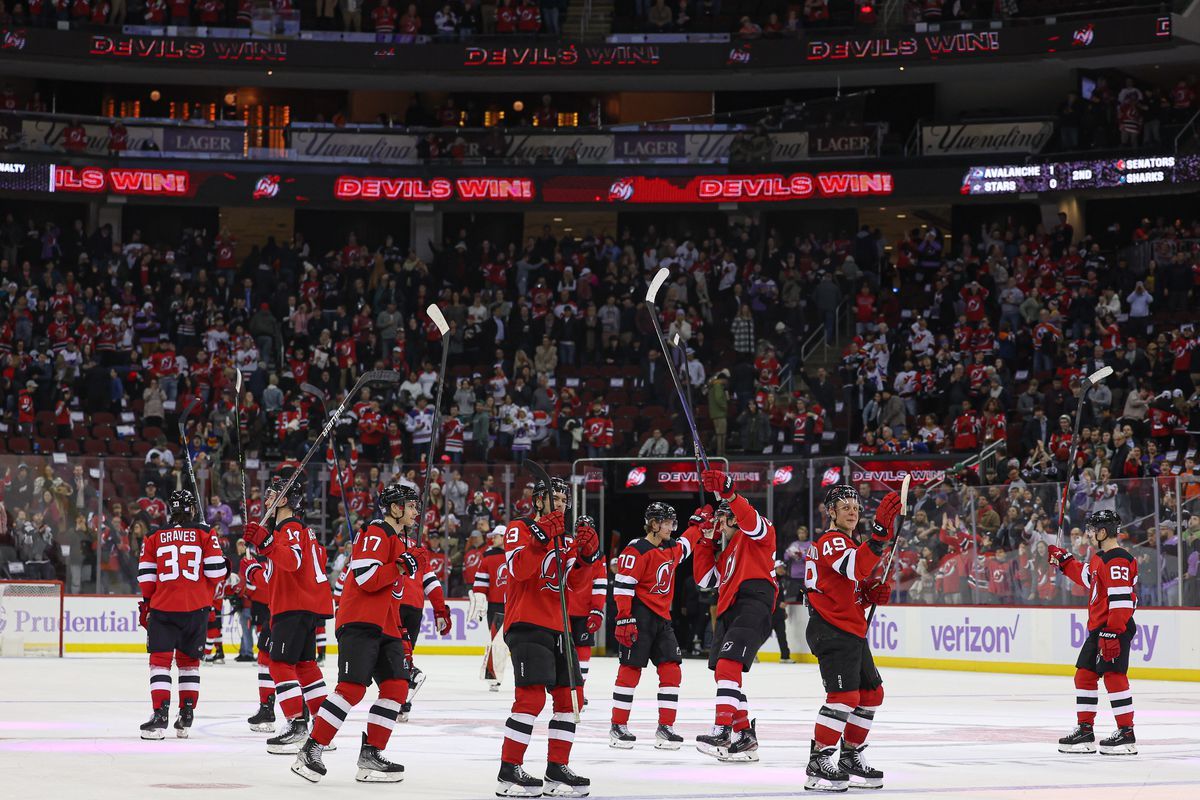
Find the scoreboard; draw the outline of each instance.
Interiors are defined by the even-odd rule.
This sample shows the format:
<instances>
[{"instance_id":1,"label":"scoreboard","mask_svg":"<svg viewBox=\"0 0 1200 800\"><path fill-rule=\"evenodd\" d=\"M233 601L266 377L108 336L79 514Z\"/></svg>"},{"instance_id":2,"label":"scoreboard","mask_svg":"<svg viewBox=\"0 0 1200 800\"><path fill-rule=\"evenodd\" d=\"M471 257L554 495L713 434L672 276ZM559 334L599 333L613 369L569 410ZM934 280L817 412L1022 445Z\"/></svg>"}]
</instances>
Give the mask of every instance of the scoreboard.
<instances>
[{"instance_id":1,"label":"scoreboard","mask_svg":"<svg viewBox=\"0 0 1200 800\"><path fill-rule=\"evenodd\" d=\"M1002 165L972 166L963 177L961 195L999 195L1089 189L1109 189L1130 186L1183 184L1196 181L1200 175L1200 157L1164 155L1110 159Z\"/></svg>"},{"instance_id":2,"label":"scoreboard","mask_svg":"<svg viewBox=\"0 0 1200 800\"><path fill-rule=\"evenodd\" d=\"M55 180L54 175L55 169L54 165L10 160L0 160L0 191L47 192L53 192Z\"/></svg>"}]
</instances>

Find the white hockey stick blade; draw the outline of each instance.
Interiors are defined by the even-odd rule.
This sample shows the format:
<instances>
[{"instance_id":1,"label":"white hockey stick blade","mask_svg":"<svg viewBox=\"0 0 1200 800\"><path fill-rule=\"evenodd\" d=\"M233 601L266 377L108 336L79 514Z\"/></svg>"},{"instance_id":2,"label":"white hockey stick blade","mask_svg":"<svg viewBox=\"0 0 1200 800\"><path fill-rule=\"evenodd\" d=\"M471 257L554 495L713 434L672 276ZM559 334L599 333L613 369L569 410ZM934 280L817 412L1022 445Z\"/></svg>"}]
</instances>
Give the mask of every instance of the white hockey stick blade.
<instances>
[{"instance_id":1,"label":"white hockey stick blade","mask_svg":"<svg viewBox=\"0 0 1200 800\"><path fill-rule=\"evenodd\" d=\"M1113 373L1113 367L1106 365L1097 370L1087 377L1088 382L1093 385L1103 381Z\"/></svg>"},{"instance_id":2,"label":"white hockey stick blade","mask_svg":"<svg viewBox=\"0 0 1200 800\"><path fill-rule=\"evenodd\" d=\"M655 304L657 295L661 287L666 281L669 276L670 270L666 267L661 267L651 282L646 297L646 301L651 304Z\"/></svg>"},{"instance_id":3,"label":"white hockey stick blade","mask_svg":"<svg viewBox=\"0 0 1200 800\"><path fill-rule=\"evenodd\" d=\"M900 491L901 509L901 515L907 515L908 511L908 500L911 477L911 473L906 473L903 478Z\"/></svg>"},{"instance_id":4,"label":"white hockey stick blade","mask_svg":"<svg viewBox=\"0 0 1200 800\"><path fill-rule=\"evenodd\" d=\"M435 304L431 304L426 308L427 313L438 329L441 336L444 337L447 333L449 328L444 316L439 307Z\"/></svg>"},{"instance_id":5,"label":"white hockey stick blade","mask_svg":"<svg viewBox=\"0 0 1200 800\"><path fill-rule=\"evenodd\" d=\"M681 338L679 334L675 332L672 343L676 348L680 347L681 343Z\"/></svg>"},{"instance_id":6,"label":"white hockey stick blade","mask_svg":"<svg viewBox=\"0 0 1200 800\"><path fill-rule=\"evenodd\" d=\"M239 402L242 394L243 375L241 369L235 369L235 395Z\"/></svg>"}]
</instances>

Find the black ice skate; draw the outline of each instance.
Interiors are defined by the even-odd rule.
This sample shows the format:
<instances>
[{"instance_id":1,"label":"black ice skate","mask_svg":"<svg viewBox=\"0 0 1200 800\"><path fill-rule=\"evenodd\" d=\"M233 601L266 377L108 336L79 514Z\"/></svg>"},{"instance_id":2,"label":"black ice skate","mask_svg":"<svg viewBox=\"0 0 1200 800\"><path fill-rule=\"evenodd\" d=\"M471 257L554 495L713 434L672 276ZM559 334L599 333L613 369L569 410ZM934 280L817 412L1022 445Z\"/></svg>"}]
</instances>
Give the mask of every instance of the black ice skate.
<instances>
[{"instance_id":1,"label":"black ice skate","mask_svg":"<svg viewBox=\"0 0 1200 800\"><path fill-rule=\"evenodd\" d=\"M670 725L660 724L656 730L655 741L655 748L665 750L679 750L684 740L683 737L676 733Z\"/></svg>"},{"instance_id":2,"label":"black ice skate","mask_svg":"<svg viewBox=\"0 0 1200 800\"><path fill-rule=\"evenodd\" d=\"M401 706L397 716L397 722L408 722L412 707L411 702L404 702Z\"/></svg>"},{"instance_id":3,"label":"black ice skate","mask_svg":"<svg viewBox=\"0 0 1200 800\"><path fill-rule=\"evenodd\" d=\"M576 774L565 764L550 763L546 764L544 796L570 797L586 797L590 792L590 780Z\"/></svg>"},{"instance_id":4,"label":"black ice skate","mask_svg":"<svg viewBox=\"0 0 1200 800\"><path fill-rule=\"evenodd\" d=\"M403 781L404 777L404 767L385 758L378 748L368 744L366 735L364 732L357 765L358 769L355 779L360 782L380 782L391 783Z\"/></svg>"},{"instance_id":5,"label":"black ice skate","mask_svg":"<svg viewBox=\"0 0 1200 800\"><path fill-rule=\"evenodd\" d=\"M636 736L630 733L626 725L613 723L610 727L610 747L618 749L632 749L636 740Z\"/></svg>"},{"instance_id":6,"label":"black ice skate","mask_svg":"<svg viewBox=\"0 0 1200 800\"><path fill-rule=\"evenodd\" d=\"M140 735L142 739L151 740L159 740L164 738L168 723L168 717L169 701L164 701L158 708L154 710L152 717L145 723L140 726Z\"/></svg>"},{"instance_id":7,"label":"black ice skate","mask_svg":"<svg viewBox=\"0 0 1200 800\"><path fill-rule=\"evenodd\" d=\"M870 766L863 755L866 743L856 748L843 740L838 768L849 775L849 788L879 789L883 787L883 772Z\"/></svg>"},{"instance_id":8,"label":"black ice skate","mask_svg":"<svg viewBox=\"0 0 1200 800\"><path fill-rule=\"evenodd\" d=\"M308 736L307 726L302 716L285 721L278 735L267 740L267 753L288 755L297 754Z\"/></svg>"},{"instance_id":9,"label":"black ice skate","mask_svg":"<svg viewBox=\"0 0 1200 800\"><path fill-rule=\"evenodd\" d=\"M1105 755L1134 755L1138 753L1133 726L1119 728L1113 734L1099 742L1099 753Z\"/></svg>"},{"instance_id":10,"label":"black ice skate","mask_svg":"<svg viewBox=\"0 0 1200 800\"><path fill-rule=\"evenodd\" d=\"M257 712L252 716L247 719L251 730L257 732L270 732L274 731L276 719L274 710L275 694L270 694L265 703L261 703Z\"/></svg>"},{"instance_id":11,"label":"black ice skate","mask_svg":"<svg viewBox=\"0 0 1200 800\"><path fill-rule=\"evenodd\" d=\"M327 769L323 762L322 758L325 747L316 742L312 738L308 738L297 754L297 758L291 767L291 771L314 784L327 774Z\"/></svg>"},{"instance_id":12,"label":"black ice skate","mask_svg":"<svg viewBox=\"0 0 1200 800\"><path fill-rule=\"evenodd\" d=\"M1097 749L1093 726L1086 723L1081 723L1068 735L1059 739L1059 752L1066 753L1095 753Z\"/></svg>"},{"instance_id":13,"label":"black ice skate","mask_svg":"<svg viewBox=\"0 0 1200 800\"><path fill-rule=\"evenodd\" d=\"M223 648L217 645L214 649L212 654L205 659L209 664L224 664L225 662Z\"/></svg>"},{"instance_id":14,"label":"black ice skate","mask_svg":"<svg viewBox=\"0 0 1200 800\"><path fill-rule=\"evenodd\" d=\"M190 699L183 701L183 705L179 708L174 727L177 738L188 738L194 718L194 701Z\"/></svg>"},{"instance_id":15,"label":"black ice skate","mask_svg":"<svg viewBox=\"0 0 1200 800\"><path fill-rule=\"evenodd\" d=\"M717 758L720 748L726 748L731 744L732 726L720 726L714 725L710 733L711 734L696 736L697 751Z\"/></svg>"},{"instance_id":16,"label":"black ice skate","mask_svg":"<svg viewBox=\"0 0 1200 800\"><path fill-rule=\"evenodd\" d=\"M755 726L755 722L751 721L750 726L732 735L730 743L727 747L718 748L717 759L723 762L756 762L760 759L757 752L758 746Z\"/></svg>"},{"instance_id":17,"label":"black ice skate","mask_svg":"<svg viewBox=\"0 0 1200 800\"><path fill-rule=\"evenodd\" d=\"M832 746L820 748L813 739L810 746L810 759L807 766L806 773L805 790L833 792L846 792L849 784L849 776L839 765L836 760L838 756L838 746Z\"/></svg>"},{"instance_id":18,"label":"black ice skate","mask_svg":"<svg viewBox=\"0 0 1200 800\"><path fill-rule=\"evenodd\" d=\"M406 705L410 705L422 687L427 677L420 669L413 666L410 673L409 684L409 690Z\"/></svg>"},{"instance_id":19,"label":"black ice skate","mask_svg":"<svg viewBox=\"0 0 1200 800\"><path fill-rule=\"evenodd\" d=\"M543 781L533 777L526 773L521 765L506 762L502 762L498 777L498 784L495 794L499 797L538 797L542 796Z\"/></svg>"}]
</instances>

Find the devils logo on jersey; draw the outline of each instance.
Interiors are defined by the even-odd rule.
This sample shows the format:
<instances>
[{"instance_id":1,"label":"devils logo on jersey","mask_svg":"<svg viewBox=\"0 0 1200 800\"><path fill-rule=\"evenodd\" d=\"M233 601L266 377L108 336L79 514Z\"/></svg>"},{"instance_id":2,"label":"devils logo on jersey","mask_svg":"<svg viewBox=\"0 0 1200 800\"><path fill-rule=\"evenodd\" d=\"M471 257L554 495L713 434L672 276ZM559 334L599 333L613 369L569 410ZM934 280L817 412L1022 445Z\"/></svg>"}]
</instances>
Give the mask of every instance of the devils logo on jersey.
<instances>
[{"instance_id":1,"label":"devils logo on jersey","mask_svg":"<svg viewBox=\"0 0 1200 800\"><path fill-rule=\"evenodd\" d=\"M549 551L542 560L539 575L543 582L543 588L557 592L561 591L555 551ZM568 567L562 571L564 579L569 568L570 563L568 560Z\"/></svg>"},{"instance_id":2,"label":"devils logo on jersey","mask_svg":"<svg viewBox=\"0 0 1200 800\"><path fill-rule=\"evenodd\" d=\"M723 585L727 584L732 578L735 572L737 559L736 557L736 553L731 553L726 562L720 579L720 584Z\"/></svg>"},{"instance_id":3,"label":"devils logo on jersey","mask_svg":"<svg viewBox=\"0 0 1200 800\"><path fill-rule=\"evenodd\" d=\"M494 580L496 586L507 586L509 573L507 564L500 564L495 573Z\"/></svg>"},{"instance_id":4,"label":"devils logo on jersey","mask_svg":"<svg viewBox=\"0 0 1200 800\"><path fill-rule=\"evenodd\" d=\"M659 566L656 572L656 581L649 591L654 594L668 594L671 590L673 582L675 563L671 562L665 562Z\"/></svg>"}]
</instances>

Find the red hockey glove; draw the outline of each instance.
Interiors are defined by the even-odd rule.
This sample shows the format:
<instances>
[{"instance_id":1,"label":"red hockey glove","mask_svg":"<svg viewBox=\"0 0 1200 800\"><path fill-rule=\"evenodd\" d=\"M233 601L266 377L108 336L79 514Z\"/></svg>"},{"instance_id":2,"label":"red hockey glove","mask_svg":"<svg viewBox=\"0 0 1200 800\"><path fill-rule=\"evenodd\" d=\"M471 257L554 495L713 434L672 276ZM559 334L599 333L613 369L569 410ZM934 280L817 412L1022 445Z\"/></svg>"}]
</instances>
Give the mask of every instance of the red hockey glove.
<instances>
[{"instance_id":1,"label":"red hockey glove","mask_svg":"<svg viewBox=\"0 0 1200 800\"><path fill-rule=\"evenodd\" d=\"M703 531L711 527L713 518L713 508L709 503L704 506L696 509L689 518L689 524L697 527Z\"/></svg>"},{"instance_id":2,"label":"red hockey glove","mask_svg":"<svg viewBox=\"0 0 1200 800\"><path fill-rule=\"evenodd\" d=\"M249 544L257 548L260 553L265 553L272 545L274 540L273 533L268 529L257 522L249 521L244 525L243 537Z\"/></svg>"},{"instance_id":3,"label":"red hockey glove","mask_svg":"<svg viewBox=\"0 0 1200 800\"><path fill-rule=\"evenodd\" d=\"M602 555L598 534L594 527L588 525L576 526L574 544L578 558L587 564L595 563Z\"/></svg>"},{"instance_id":4,"label":"red hockey glove","mask_svg":"<svg viewBox=\"0 0 1200 800\"><path fill-rule=\"evenodd\" d=\"M732 486L733 482L731 477L722 470L706 469L701 472L701 481L704 489L716 495L723 500L730 500L735 494Z\"/></svg>"},{"instance_id":5,"label":"red hockey glove","mask_svg":"<svg viewBox=\"0 0 1200 800\"><path fill-rule=\"evenodd\" d=\"M635 644L638 638L638 634L636 624L636 619L632 617L628 617L616 620L615 634L615 638L623 647L630 648Z\"/></svg>"},{"instance_id":6,"label":"red hockey glove","mask_svg":"<svg viewBox=\"0 0 1200 800\"><path fill-rule=\"evenodd\" d=\"M562 537L565 532L565 519L562 511L556 511L542 516L535 522L530 524L531 532L535 540L542 544L549 546L552 541Z\"/></svg>"},{"instance_id":7,"label":"red hockey glove","mask_svg":"<svg viewBox=\"0 0 1200 800\"><path fill-rule=\"evenodd\" d=\"M900 493L891 490L882 500L876 512L872 527L872 538L880 542L887 542L895 535L894 523L901 509Z\"/></svg>"},{"instance_id":8,"label":"red hockey glove","mask_svg":"<svg viewBox=\"0 0 1200 800\"><path fill-rule=\"evenodd\" d=\"M141 600L138 605L139 611L139 626L146 628L147 626L148 616L150 609L150 605L148 600Z\"/></svg>"},{"instance_id":9,"label":"red hockey glove","mask_svg":"<svg viewBox=\"0 0 1200 800\"><path fill-rule=\"evenodd\" d=\"M864 589L862 593L864 599L867 604L884 605L888 605L894 587L891 582L882 582L874 585L869 588Z\"/></svg>"},{"instance_id":10,"label":"red hockey glove","mask_svg":"<svg viewBox=\"0 0 1200 800\"><path fill-rule=\"evenodd\" d=\"M587 617L586 626L588 633L593 634L597 633L603 624L604 618L604 612L597 610L592 610Z\"/></svg>"},{"instance_id":11,"label":"red hockey glove","mask_svg":"<svg viewBox=\"0 0 1200 800\"><path fill-rule=\"evenodd\" d=\"M448 636L452 630L452 620L449 608L443 605L434 610L435 623L440 636Z\"/></svg>"},{"instance_id":12,"label":"red hockey glove","mask_svg":"<svg viewBox=\"0 0 1200 800\"><path fill-rule=\"evenodd\" d=\"M1107 630L1102 630L1099 634L1099 655L1102 660L1107 661L1115 661L1119 656L1121 652L1121 644L1118 637L1118 632Z\"/></svg>"},{"instance_id":13,"label":"red hockey glove","mask_svg":"<svg viewBox=\"0 0 1200 800\"><path fill-rule=\"evenodd\" d=\"M1066 562L1073 557L1069 551L1055 545L1048 545L1048 563L1062 570Z\"/></svg>"},{"instance_id":14,"label":"red hockey glove","mask_svg":"<svg viewBox=\"0 0 1200 800\"><path fill-rule=\"evenodd\" d=\"M399 570L409 577L413 577L419 574L420 570L420 559L409 550L400 554L396 562Z\"/></svg>"}]
</instances>

